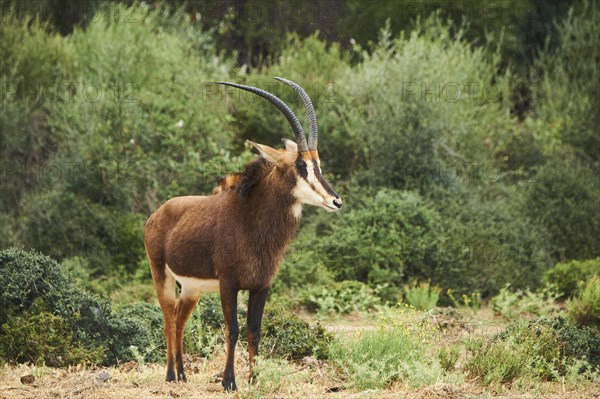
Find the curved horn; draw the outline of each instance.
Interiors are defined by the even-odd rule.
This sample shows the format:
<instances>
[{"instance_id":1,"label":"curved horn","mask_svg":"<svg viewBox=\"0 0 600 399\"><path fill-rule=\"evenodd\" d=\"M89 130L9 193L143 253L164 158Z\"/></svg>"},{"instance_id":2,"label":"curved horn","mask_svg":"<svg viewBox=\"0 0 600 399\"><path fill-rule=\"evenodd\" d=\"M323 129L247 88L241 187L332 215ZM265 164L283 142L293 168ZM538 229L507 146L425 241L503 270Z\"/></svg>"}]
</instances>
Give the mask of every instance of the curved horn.
<instances>
[{"instance_id":1,"label":"curved horn","mask_svg":"<svg viewBox=\"0 0 600 399\"><path fill-rule=\"evenodd\" d=\"M276 96L268 92L258 88L229 82L216 82L216 83L233 87L248 91L266 99L277 107L285 116L292 127L295 134L299 152L303 152L308 150L305 134L298 119L288 105Z\"/></svg>"},{"instance_id":2,"label":"curved horn","mask_svg":"<svg viewBox=\"0 0 600 399\"><path fill-rule=\"evenodd\" d=\"M310 98L306 92L301 86L294 82L280 77L273 78L282 82L292 87L298 94L301 98L308 116L309 130L308 146L309 150L317 150L318 132L318 128L317 124L316 115L312 102Z\"/></svg>"}]
</instances>

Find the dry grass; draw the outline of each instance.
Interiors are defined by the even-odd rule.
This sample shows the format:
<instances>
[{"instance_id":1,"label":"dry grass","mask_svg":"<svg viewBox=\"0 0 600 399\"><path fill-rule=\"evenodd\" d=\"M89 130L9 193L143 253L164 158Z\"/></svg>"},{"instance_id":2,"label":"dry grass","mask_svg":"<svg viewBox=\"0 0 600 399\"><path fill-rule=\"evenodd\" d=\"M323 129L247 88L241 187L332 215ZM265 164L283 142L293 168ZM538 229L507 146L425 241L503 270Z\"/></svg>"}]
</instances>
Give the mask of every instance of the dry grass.
<instances>
[{"instance_id":1,"label":"dry grass","mask_svg":"<svg viewBox=\"0 0 600 399\"><path fill-rule=\"evenodd\" d=\"M188 383L164 383L164 366L154 364L141 366L133 362L127 363L118 368L100 368L79 366L66 369L7 365L0 369L0 399L55 398L84 398L94 399L117 398L129 399L148 398L284 398L404 398L427 399L496 398L517 399L535 398L588 399L600 397L600 387L596 384L568 388L559 383L544 383L529 387L525 386L508 388L504 387L493 389L480 387L476 382L465 381L455 384L440 382L418 389L411 389L401 384L397 384L385 390L359 392L345 389L343 381L336 380L335 371L322 364L307 364L265 360L257 380L252 386L243 382L248 372L242 361L238 361L238 384L240 391L234 394L223 392L217 377L223 364L224 357L218 356L213 360L187 359ZM36 377L34 383L21 383L21 377L30 373ZM106 372L111 377L104 382L101 376Z\"/></svg>"},{"instance_id":2,"label":"dry grass","mask_svg":"<svg viewBox=\"0 0 600 399\"><path fill-rule=\"evenodd\" d=\"M189 383L164 383L164 364L140 365L134 362L125 363L119 367L105 368L79 366L62 369L21 365L15 366L0 366L0 399L55 398L86 398L94 399L119 398L272 398L377 398L454 399L470 398L487 399L495 398L518 399L538 398L583 399L600 398L600 384L588 382L579 385L543 382L517 381L511 386L482 387L477 381L467 379L459 367L432 384L418 388L412 388L398 382L384 390L357 391L349 388L348 382L342 380L340 371L325 363L312 359L301 362L291 362L275 359L259 359L257 380L251 385L247 384L248 368L246 351L240 346L236 359L236 371L239 391L233 394L222 392L219 377L225 362L224 354L218 354L210 360L186 356L186 371ZM440 314L436 316L435 323L441 326L443 331L433 345L440 346L456 343L467 336L487 336L495 334L500 327L492 314L484 311L473 317ZM340 318L325 324L340 339L353 334L358 330L369 329L372 320L354 315L346 324ZM21 376L35 375L34 382L21 382Z\"/></svg>"}]
</instances>

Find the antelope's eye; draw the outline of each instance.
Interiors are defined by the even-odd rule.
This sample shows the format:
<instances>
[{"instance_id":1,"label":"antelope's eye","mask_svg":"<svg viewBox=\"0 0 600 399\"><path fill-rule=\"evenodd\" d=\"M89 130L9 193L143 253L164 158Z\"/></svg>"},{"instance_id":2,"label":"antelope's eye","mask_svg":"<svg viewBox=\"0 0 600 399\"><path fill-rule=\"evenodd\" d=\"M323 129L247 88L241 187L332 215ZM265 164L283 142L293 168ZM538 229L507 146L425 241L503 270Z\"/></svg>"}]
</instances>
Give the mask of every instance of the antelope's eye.
<instances>
[{"instance_id":1,"label":"antelope's eye","mask_svg":"<svg viewBox=\"0 0 600 399\"><path fill-rule=\"evenodd\" d=\"M305 162L301 159L297 159L296 162L296 167L299 173L302 177L306 179L308 176L307 166Z\"/></svg>"}]
</instances>

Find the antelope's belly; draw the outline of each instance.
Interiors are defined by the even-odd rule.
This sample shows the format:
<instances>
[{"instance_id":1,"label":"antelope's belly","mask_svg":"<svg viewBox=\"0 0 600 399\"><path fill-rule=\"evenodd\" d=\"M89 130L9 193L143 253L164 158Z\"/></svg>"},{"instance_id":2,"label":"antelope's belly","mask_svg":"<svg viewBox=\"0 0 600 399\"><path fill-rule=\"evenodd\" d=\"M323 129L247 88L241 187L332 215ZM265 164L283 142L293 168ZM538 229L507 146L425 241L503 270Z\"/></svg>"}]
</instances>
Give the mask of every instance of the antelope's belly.
<instances>
[{"instance_id":1,"label":"antelope's belly","mask_svg":"<svg viewBox=\"0 0 600 399\"><path fill-rule=\"evenodd\" d=\"M166 265L167 273L171 274L176 281L181 285L182 289L182 293L186 291L207 292L219 292L220 287L218 279L208 279L198 278L186 276L182 276L178 275L171 270L168 265Z\"/></svg>"}]
</instances>

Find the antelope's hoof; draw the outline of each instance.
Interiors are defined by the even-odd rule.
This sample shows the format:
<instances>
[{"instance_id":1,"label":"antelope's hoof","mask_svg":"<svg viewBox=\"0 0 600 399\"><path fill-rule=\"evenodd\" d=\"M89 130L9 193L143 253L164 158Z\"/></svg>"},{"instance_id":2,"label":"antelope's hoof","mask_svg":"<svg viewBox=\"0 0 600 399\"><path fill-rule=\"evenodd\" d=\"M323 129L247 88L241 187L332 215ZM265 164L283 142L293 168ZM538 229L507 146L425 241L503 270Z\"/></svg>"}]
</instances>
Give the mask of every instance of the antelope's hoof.
<instances>
[{"instance_id":1,"label":"antelope's hoof","mask_svg":"<svg viewBox=\"0 0 600 399\"><path fill-rule=\"evenodd\" d=\"M234 379L232 380L223 380L222 384L224 388L225 391L228 392L237 391L237 388L235 380Z\"/></svg>"},{"instance_id":2,"label":"antelope's hoof","mask_svg":"<svg viewBox=\"0 0 600 399\"><path fill-rule=\"evenodd\" d=\"M176 376L174 371L168 371L166 377L165 381L168 382L176 382L177 380Z\"/></svg>"},{"instance_id":3,"label":"antelope's hoof","mask_svg":"<svg viewBox=\"0 0 600 399\"><path fill-rule=\"evenodd\" d=\"M185 373L186 372L180 371L182 372L178 372L178 381L185 382L187 383L187 379Z\"/></svg>"}]
</instances>

